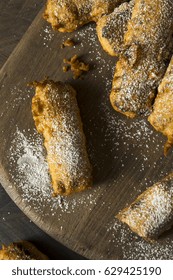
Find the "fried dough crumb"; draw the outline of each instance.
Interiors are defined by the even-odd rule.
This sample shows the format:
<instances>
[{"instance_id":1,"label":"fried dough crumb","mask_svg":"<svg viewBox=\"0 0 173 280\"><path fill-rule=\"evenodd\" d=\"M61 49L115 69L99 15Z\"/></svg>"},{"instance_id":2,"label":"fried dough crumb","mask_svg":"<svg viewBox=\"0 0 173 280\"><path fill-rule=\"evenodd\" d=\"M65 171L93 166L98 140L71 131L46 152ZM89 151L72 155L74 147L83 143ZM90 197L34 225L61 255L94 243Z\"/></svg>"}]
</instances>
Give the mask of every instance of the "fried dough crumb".
<instances>
[{"instance_id":1,"label":"fried dough crumb","mask_svg":"<svg viewBox=\"0 0 173 280\"><path fill-rule=\"evenodd\" d=\"M64 73L68 72L69 68L69 66L63 66L63 68L62 68Z\"/></svg>"},{"instance_id":2,"label":"fried dough crumb","mask_svg":"<svg viewBox=\"0 0 173 280\"><path fill-rule=\"evenodd\" d=\"M70 69L73 73L73 77L74 79L78 79L83 73L84 72L88 72L89 70L89 65L84 63L84 62L79 60L77 55L74 55L70 60L64 59L63 61L64 63L69 65L70 67ZM63 71L66 72L69 70L68 67L63 66Z\"/></svg>"},{"instance_id":3,"label":"fried dough crumb","mask_svg":"<svg viewBox=\"0 0 173 280\"><path fill-rule=\"evenodd\" d=\"M71 39L67 39L66 41L62 43L61 47L63 48L68 47L73 47L75 44L73 40Z\"/></svg>"}]
</instances>

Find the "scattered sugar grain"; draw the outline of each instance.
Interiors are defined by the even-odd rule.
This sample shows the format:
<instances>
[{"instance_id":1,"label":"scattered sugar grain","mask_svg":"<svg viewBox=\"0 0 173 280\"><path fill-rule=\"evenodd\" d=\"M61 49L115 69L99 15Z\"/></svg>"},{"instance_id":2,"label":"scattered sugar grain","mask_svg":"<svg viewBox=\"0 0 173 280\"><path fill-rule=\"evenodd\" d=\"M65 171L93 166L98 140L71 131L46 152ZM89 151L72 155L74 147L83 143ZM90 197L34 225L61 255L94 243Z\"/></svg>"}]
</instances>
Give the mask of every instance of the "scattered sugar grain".
<instances>
[{"instance_id":1,"label":"scattered sugar grain","mask_svg":"<svg viewBox=\"0 0 173 280\"><path fill-rule=\"evenodd\" d=\"M132 259L141 260L158 260L167 259L172 260L173 258L173 241L169 238L167 238L163 243L163 240L159 240L152 243L150 243L139 237L131 232L129 228L126 227L126 226L116 219L115 220L115 221L107 226L107 231L109 234L109 241L108 239L109 244L110 244L116 248L121 248L122 253L123 255L123 259L134 260Z\"/></svg>"},{"instance_id":2,"label":"scattered sugar grain","mask_svg":"<svg viewBox=\"0 0 173 280\"><path fill-rule=\"evenodd\" d=\"M50 43L53 41L55 34L51 27L50 26L46 26L44 29L43 27L40 33L40 37L44 38L43 39L43 46L47 48L50 48Z\"/></svg>"}]
</instances>

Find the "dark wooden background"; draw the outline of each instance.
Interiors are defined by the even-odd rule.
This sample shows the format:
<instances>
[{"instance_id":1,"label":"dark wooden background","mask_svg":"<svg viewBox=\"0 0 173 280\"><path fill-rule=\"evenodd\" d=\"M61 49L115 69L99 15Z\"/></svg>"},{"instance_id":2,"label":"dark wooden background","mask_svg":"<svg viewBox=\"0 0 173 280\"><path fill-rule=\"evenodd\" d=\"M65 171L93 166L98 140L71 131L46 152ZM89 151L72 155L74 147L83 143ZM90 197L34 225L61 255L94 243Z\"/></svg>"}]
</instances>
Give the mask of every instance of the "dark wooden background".
<instances>
[{"instance_id":1,"label":"dark wooden background","mask_svg":"<svg viewBox=\"0 0 173 280\"><path fill-rule=\"evenodd\" d=\"M14 241L24 240L28 240L33 242L37 247L45 253L52 259L82 259L84 258L76 254L53 239L48 236L42 231L24 215L8 196L0 184L0 244L8 244ZM10 55L19 42L22 37L39 11L43 6L45 4L45 0L0 0L0 33L1 37L0 44L0 68L4 65L8 59Z\"/></svg>"}]
</instances>

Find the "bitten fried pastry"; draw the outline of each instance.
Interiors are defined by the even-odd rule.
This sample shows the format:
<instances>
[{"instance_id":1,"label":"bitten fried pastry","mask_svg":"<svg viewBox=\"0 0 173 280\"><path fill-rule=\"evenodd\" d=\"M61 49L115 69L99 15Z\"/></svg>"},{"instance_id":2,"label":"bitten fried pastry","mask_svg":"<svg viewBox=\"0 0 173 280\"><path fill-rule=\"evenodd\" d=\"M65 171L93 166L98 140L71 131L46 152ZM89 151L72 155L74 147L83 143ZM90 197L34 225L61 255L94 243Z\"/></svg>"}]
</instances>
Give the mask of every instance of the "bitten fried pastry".
<instances>
[{"instance_id":1,"label":"bitten fried pastry","mask_svg":"<svg viewBox=\"0 0 173 280\"><path fill-rule=\"evenodd\" d=\"M52 186L54 190L54 195L67 195L84 190L92 186L92 171L86 148L86 142L83 130L83 127L77 102L75 90L69 85L61 82L46 81L40 82L35 82L36 89L36 93L32 100L32 111L37 131L43 135L44 139L44 143L47 153L47 160L52 181Z\"/></svg>"},{"instance_id":2,"label":"bitten fried pastry","mask_svg":"<svg viewBox=\"0 0 173 280\"><path fill-rule=\"evenodd\" d=\"M127 25L129 20L130 20L132 12L132 9L134 5L134 0L132 0L132 1L128 3L128 2L122 4L114 10L111 14L102 16L97 22L97 26L96 28L98 37L101 44L103 48L106 52L112 56L117 56L121 54L124 49L124 35L127 30Z\"/></svg>"},{"instance_id":3,"label":"bitten fried pastry","mask_svg":"<svg viewBox=\"0 0 173 280\"><path fill-rule=\"evenodd\" d=\"M172 53L173 15L173 3L169 0L157 0L153 1L149 0L135 0L135 4L132 13L131 19L128 23L128 27L124 37L125 47L125 51L117 63L112 86L112 91L110 95L110 100L112 105L115 110L129 117L133 118L138 115L145 115L151 112L152 104L155 97L157 88L165 73L168 62L171 58Z\"/></svg>"},{"instance_id":4,"label":"bitten fried pastry","mask_svg":"<svg viewBox=\"0 0 173 280\"><path fill-rule=\"evenodd\" d=\"M52 26L52 28L61 32L71 32L75 30L79 27L89 22L93 21L97 21L103 14L107 14L113 11L115 7L116 7L126 0L68 0L47 0L46 11L45 9L44 17Z\"/></svg>"},{"instance_id":5,"label":"bitten fried pastry","mask_svg":"<svg viewBox=\"0 0 173 280\"><path fill-rule=\"evenodd\" d=\"M131 230L138 234L140 236L144 238L149 240L156 239L165 231L169 229L173 224L173 173L169 175L161 181L155 184L149 188L143 193L128 207L122 210L116 217L121 221L129 226Z\"/></svg>"},{"instance_id":6,"label":"bitten fried pastry","mask_svg":"<svg viewBox=\"0 0 173 280\"><path fill-rule=\"evenodd\" d=\"M48 260L48 257L41 252L31 243L27 241L22 241L20 242L15 242L11 244L8 246L3 245L1 250L0 251L0 260Z\"/></svg>"},{"instance_id":7,"label":"bitten fried pastry","mask_svg":"<svg viewBox=\"0 0 173 280\"><path fill-rule=\"evenodd\" d=\"M168 138L164 148L164 154L166 155L171 146L173 146L173 55L170 64L164 77L158 89L158 93L154 103L153 110L151 114L148 119L152 126L158 131L162 133Z\"/></svg>"}]
</instances>

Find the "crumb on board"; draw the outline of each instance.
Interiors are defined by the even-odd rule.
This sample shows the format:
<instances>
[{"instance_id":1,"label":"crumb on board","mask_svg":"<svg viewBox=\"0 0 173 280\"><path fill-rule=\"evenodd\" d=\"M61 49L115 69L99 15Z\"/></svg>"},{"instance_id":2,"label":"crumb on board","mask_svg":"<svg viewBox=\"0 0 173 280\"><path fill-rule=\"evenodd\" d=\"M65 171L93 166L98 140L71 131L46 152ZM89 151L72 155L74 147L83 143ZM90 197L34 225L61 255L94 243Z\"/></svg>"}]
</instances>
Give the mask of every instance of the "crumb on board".
<instances>
[{"instance_id":1,"label":"crumb on board","mask_svg":"<svg viewBox=\"0 0 173 280\"><path fill-rule=\"evenodd\" d=\"M88 72L89 70L89 65L84 63L83 61L80 61L77 55L74 55L70 60L64 59L63 62L68 65L69 65L69 67L67 66L63 66L63 71L66 72L67 72L70 68L73 73L73 77L74 79L78 79L83 73L84 72Z\"/></svg>"},{"instance_id":2,"label":"crumb on board","mask_svg":"<svg viewBox=\"0 0 173 280\"><path fill-rule=\"evenodd\" d=\"M69 47L73 47L75 44L75 43L72 39L68 39L62 43L61 48Z\"/></svg>"},{"instance_id":3,"label":"crumb on board","mask_svg":"<svg viewBox=\"0 0 173 280\"><path fill-rule=\"evenodd\" d=\"M64 73L68 72L69 68L69 66L65 65L67 66L63 66L62 70L63 68L63 72L66 72Z\"/></svg>"}]
</instances>

